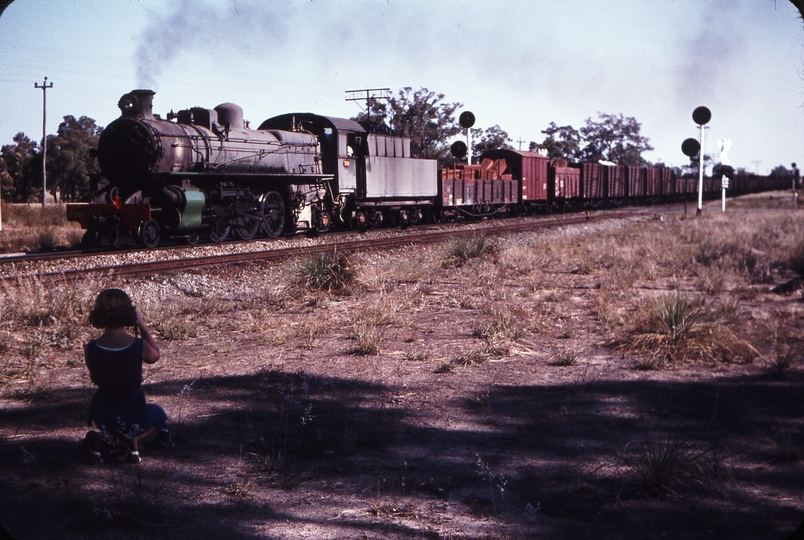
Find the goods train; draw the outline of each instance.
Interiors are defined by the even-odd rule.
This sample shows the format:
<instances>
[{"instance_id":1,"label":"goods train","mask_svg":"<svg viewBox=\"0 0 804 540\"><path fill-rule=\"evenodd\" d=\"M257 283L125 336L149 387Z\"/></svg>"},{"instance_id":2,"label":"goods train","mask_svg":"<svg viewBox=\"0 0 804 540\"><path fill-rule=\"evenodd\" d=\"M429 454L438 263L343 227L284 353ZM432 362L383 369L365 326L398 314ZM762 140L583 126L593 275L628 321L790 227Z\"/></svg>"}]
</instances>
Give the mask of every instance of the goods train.
<instances>
[{"instance_id":1,"label":"goods train","mask_svg":"<svg viewBox=\"0 0 804 540\"><path fill-rule=\"evenodd\" d=\"M153 90L135 90L119 98L120 117L107 126L98 141L97 160L108 185L90 204L68 204L67 217L85 228L84 245L114 245L139 244L152 248L167 240L223 242L232 236L246 240L259 236L272 237L303 230L315 233L334 228L372 228L384 224L407 225L429 220L485 217L619 204L667 201L697 194L697 182L677 179L670 168L609 166L596 163L551 163L539 153L497 149L481 156L479 165L459 165L440 171L435 160L413 158L409 138L369 133L356 121L307 113L286 114L267 119L256 129L250 129L239 106L228 102L211 109L196 107L167 114L165 120L153 113ZM770 177L741 175L732 179L730 194L785 188ZM721 180L709 178L703 187L706 194L719 194Z\"/></svg>"}]
</instances>

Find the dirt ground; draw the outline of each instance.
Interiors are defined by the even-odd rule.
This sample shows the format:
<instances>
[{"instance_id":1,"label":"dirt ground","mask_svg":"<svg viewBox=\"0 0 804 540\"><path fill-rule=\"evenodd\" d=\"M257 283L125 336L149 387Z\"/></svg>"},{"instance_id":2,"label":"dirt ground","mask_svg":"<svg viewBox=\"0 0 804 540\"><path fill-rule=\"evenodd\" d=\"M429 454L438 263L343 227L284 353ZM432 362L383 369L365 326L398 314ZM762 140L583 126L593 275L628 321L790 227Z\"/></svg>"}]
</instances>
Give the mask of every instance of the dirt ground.
<instances>
[{"instance_id":1,"label":"dirt ground","mask_svg":"<svg viewBox=\"0 0 804 540\"><path fill-rule=\"evenodd\" d=\"M333 539L431 538L436 539L785 539L804 518L804 385L800 351L804 313L801 289L771 292L796 276L784 265L783 222L801 237L804 211L757 207L749 201L720 217L711 209L698 221L670 215L644 221L627 220L491 239L487 250L465 261L445 254L446 247L412 247L387 253L358 253L349 258L354 277L342 292L325 293L297 285L288 265L251 264L120 282L105 278L45 290L48 298L68 292L78 299L72 333L56 323L33 325L11 309L16 291L7 285L1 326L3 374L0 395L0 521L14 538ZM84 464L78 451L92 389L82 358L81 344L93 334L84 317L94 293L111 284L128 290L158 336L163 359L146 369L145 394L169 413L175 448L143 451L142 464ZM640 315L656 296L690 298L696 315L683 351L678 336L647 331ZM36 332L47 337L35 354L29 351ZM709 228L728 236L709 236Z\"/></svg>"}]
</instances>

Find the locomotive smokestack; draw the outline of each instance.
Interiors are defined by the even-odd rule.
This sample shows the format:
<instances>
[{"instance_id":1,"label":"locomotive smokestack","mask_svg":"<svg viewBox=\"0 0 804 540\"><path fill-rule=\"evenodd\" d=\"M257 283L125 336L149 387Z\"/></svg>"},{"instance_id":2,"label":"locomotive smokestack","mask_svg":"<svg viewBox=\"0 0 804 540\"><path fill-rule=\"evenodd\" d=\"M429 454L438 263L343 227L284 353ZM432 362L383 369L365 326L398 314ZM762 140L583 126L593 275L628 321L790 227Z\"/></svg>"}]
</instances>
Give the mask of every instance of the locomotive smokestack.
<instances>
[{"instance_id":1,"label":"locomotive smokestack","mask_svg":"<svg viewBox=\"0 0 804 540\"><path fill-rule=\"evenodd\" d=\"M139 117L150 120L154 119L152 109L153 96L156 95L154 91L147 89L138 89L122 96L117 104L123 116L132 117Z\"/></svg>"}]
</instances>

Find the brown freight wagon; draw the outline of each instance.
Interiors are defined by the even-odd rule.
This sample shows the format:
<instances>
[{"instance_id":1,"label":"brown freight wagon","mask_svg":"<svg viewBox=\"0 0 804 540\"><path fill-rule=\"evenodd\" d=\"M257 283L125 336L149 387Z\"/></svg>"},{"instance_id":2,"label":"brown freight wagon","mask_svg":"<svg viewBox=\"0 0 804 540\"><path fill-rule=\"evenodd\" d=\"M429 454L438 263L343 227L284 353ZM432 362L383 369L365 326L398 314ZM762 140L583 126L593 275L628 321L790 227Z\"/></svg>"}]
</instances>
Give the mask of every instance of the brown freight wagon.
<instances>
[{"instance_id":1,"label":"brown freight wagon","mask_svg":"<svg viewBox=\"0 0 804 540\"><path fill-rule=\"evenodd\" d=\"M630 166L626 168L626 179L628 196L632 198L639 198L644 197L646 193L647 173L647 168L643 167Z\"/></svg>"},{"instance_id":2,"label":"brown freight wagon","mask_svg":"<svg viewBox=\"0 0 804 540\"><path fill-rule=\"evenodd\" d=\"M691 177L686 179L687 189L687 193L693 195L697 195L698 191L698 187L699 181L697 177Z\"/></svg>"},{"instance_id":3,"label":"brown freight wagon","mask_svg":"<svg viewBox=\"0 0 804 540\"><path fill-rule=\"evenodd\" d=\"M646 185L646 196L649 198L656 198L662 195L661 175L659 169L651 167L646 169L647 176Z\"/></svg>"},{"instance_id":4,"label":"brown freight wagon","mask_svg":"<svg viewBox=\"0 0 804 540\"><path fill-rule=\"evenodd\" d=\"M610 165L604 165L602 169L606 178L605 182L606 186L607 198L611 201L618 200L623 201L628 195L625 168L624 166Z\"/></svg>"},{"instance_id":5,"label":"brown freight wagon","mask_svg":"<svg viewBox=\"0 0 804 540\"><path fill-rule=\"evenodd\" d=\"M675 175L673 170L669 168L660 168L658 169L661 179L661 194L665 196L672 196L676 194L676 186Z\"/></svg>"},{"instance_id":6,"label":"brown freight wagon","mask_svg":"<svg viewBox=\"0 0 804 540\"><path fill-rule=\"evenodd\" d=\"M506 210L508 206L516 202L515 197L519 191L519 183L511 177L512 175L505 172L508 166L503 158L495 159L483 158L480 164L468 165L457 165L452 168L441 170L439 184L441 205L445 212L455 217L461 215L466 217L473 216L487 215Z\"/></svg>"},{"instance_id":7,"label":"brown freight wagon","mask_svg":"<svg viewBox=\"0 0 804 540\"><path fill-rule=\"evenodd\" d=\"M548 201L550 205L560 209L566 208L569 209L574 207L579 203L581 194L580 187L580 169L576 167L556 167L550 166L548 170Z\"/></svg>"},{"instance_id":8,"label":"brown freight wagon","mask_svg":"<svg viewBox=\"0 0 804 540\"><path fill-rule=\"evenodd\" d=\"M607 194L606 179L604 174L602 165L595 163L580 163L580 177L581 197L585 203L594 205L601 204L606 198Z\"/></svg>"},{"instance_id":9,"label":"brown freight wagon","mask_svg":"<svg viewBox=\"0 0 804 540\"><path fill-rule=\"evenodd\" d=\"M548 205L548 161L546 157L534 152L520 151L512 149L502 149L486 152L481 156L481 160L504 160L506 164L505 176L510 176L510 184L511 194L509 202L513 204L517 202L526 207L543 206Z\"/></svg>"}]
</instances>

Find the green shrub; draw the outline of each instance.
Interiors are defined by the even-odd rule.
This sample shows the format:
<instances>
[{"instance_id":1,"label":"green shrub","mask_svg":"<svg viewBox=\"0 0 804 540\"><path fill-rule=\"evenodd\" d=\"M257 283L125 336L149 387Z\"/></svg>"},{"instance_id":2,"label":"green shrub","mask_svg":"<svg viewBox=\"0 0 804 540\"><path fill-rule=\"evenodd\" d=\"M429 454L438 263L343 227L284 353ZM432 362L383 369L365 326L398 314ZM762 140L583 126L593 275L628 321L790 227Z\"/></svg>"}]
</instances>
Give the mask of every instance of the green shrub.
<instances>
[{"instance_id":1,"label":"green shrub","mask_svg":"<svg viewBox=\"0 0 804 540\"><path fill-rule=\"evenodd\" d=\"M496 245L487 241L484 235L472 235L468 236L462 236L449 240L445 246L445 254L444 265L460 265L471 259L494 254L497 250Z\"/></svg>"},{"instance_id":2,"label":"green shrub","mask_svg":"<svg viewBox=\"0 0 804 540\"><path fill-rule=\"evenodd\" d=\"M722 446L701 444L686 437L678 431L662 439L649 438L639 443L629 443L618 455L620 463L624 466L630 477L638 483L642 494L650 498L659 498L671 493L678 493L698 489L709 489L718 483L720 462L722 458Z\"/></svg>"},{"instance_id":3,"label":"green shrub","mask_svg":"<svg viewBox=\"0 0 804 540\"><path fill-rule=\"evenodd\" d=\"M354 281L354 274L348 257L343 254L323 252L315 252L300 257L293 262L290 271L297 286L332 292L344 291Z\"/></svg>"},{"instance_id":4,"label":"green shrub","mask_svg":"<svg viewBox=\"0 0 804 540\"><path fill-rule=\"evenodd\" d=\"M698 306L687 298L677 294L672 295L664 295L657 298L655 304L655 316L673 340L680 339L689 333L698 316L699 311Z\"/></svg>"}]
</instances>

